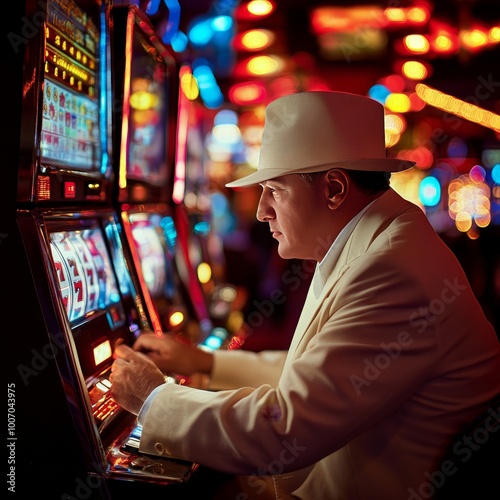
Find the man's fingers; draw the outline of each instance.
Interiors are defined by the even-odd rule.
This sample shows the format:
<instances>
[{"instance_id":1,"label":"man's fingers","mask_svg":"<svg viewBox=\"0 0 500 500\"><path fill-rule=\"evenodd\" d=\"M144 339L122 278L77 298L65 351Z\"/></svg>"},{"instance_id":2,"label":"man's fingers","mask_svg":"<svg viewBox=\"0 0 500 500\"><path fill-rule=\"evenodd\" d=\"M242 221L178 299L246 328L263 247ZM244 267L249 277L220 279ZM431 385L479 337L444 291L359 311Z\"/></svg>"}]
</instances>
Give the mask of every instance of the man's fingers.
<instances>
[{"instance_id":1,"label":"man's fingers","mask_svg":"<svg viewBox=\"0 0 500 500\"><path fill-rule=\"evenodd\" d=\"M123 358L124 359L129 359L134 355L135 351L128 346L124 344L118 344L115 348L114 354L117 359Z\"/></svg>"}]
</instances>

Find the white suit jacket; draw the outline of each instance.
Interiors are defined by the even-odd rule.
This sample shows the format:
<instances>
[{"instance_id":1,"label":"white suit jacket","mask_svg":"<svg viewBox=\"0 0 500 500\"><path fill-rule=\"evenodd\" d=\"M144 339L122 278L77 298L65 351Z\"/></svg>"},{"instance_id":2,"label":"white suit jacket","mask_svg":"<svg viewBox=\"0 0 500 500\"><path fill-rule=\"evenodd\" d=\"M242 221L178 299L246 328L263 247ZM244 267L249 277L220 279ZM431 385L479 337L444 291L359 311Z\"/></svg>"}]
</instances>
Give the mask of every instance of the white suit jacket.
<instances>
[{"instance_id":1,"label":"white suit jacket","mask_svg":"<svg viewBox=\"0 0 500 500\"><path fill-rule=\"evenodd\" d=\"M231 351L216 352L211 385L223 390L211 391L170 384L162 387L138 417L144 427L140 447L143 452L178 457L240 476L241 498L297 498L315 500L395 500L425 498L435 486L431 481L450 439L469 421L487 407L488 401L500 392L500 344L492 325L487 321L455 257L434 231L423 212L390 189L370 206L356 225L318 299L310 289L288 353Z\"/></svg>"}]
</instances>

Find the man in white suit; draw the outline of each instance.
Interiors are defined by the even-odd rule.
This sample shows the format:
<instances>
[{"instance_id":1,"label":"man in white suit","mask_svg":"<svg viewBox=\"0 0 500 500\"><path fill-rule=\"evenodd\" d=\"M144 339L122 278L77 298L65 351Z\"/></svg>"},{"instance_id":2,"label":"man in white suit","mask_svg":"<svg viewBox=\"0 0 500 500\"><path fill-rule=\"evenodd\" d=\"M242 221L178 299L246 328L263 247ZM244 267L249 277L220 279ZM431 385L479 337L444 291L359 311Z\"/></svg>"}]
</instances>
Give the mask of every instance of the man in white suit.
<instances>
[{"instance_id":1,"label":"man in white suit","mask_svg":"<svg viewBox=\"0 0 500 500\"><path fill-rule=\"evenodd\" d=\"M383 106L370 98L339 92L304 92L279 98L267 107L258 171L227 185L231 188L259 184L263 187L256 218L268 223L281 257L317 261L316 270L288 352L203 351L177 343L171 336L142 335L133 348L118 346L111 379L113 396L120 405L137 415L144 428L139 448L146 453L183 458L239 477L241 491L235 498L297 498L315 500L394 500L431 498L454 470L442 469L442 459L450 440L500 393L500 346L496 333L484 315L457 260L434 231L421 209L402 198L389 187L389 174L412 167L413 163L386 158ZM201 372L208 376L208 390L164 383L164 373L173 371L187 375ZM498 408L491 407L491 430L498 429Z\"/></svg>"}]
</instances>

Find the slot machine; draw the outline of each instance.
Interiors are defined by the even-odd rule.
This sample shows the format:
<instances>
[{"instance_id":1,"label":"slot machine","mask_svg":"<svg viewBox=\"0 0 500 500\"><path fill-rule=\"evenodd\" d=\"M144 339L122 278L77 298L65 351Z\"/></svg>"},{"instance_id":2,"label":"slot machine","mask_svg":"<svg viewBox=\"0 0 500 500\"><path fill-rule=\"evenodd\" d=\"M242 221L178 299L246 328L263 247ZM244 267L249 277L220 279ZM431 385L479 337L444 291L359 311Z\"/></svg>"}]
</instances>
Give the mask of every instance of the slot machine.
<instances>
[{"instance_id":1,"label":"slot machine","mask_svg":"<svg viewBox=\"0 0 500 500\"><path fill-rule=\"evenodd\" d=\"M18 244L14 250L17 268L15 289L23 292L25 314L20 315L10 347L13 353L16 377L12 385L18 388L11 438L15 492L65 498L110 498L114 483L177 485L186 482L197 468L196 464L177 460L160 460L142 455L126 446L135 427L135 417L119 407L110 396L109 374L116 343L132 344L140 333L155 331L155 318L150 313L129 253L123 229L112 202L113 175L111 129L110 48L110 3L90 0L28 0L25 6L25 18L38 27L26 41L23 53L23 93L21 103L20 143L15 214L16 228L8 238L8 245Z\"/></svg>"},{"instance_id":2,"label":"slot machine","mask_svg":"<svg viewBox=\"0 0 500 500\"><path fill-rule=\"evenodd\" d=\"M166 46L161 43L151 23L136 6L117 6L112 9L113 39L113 86L114 100L122 102L124 106L115 108L114 151L117 170L114 197L134 263L137 269L141 290L152 316L154 331L174 333L187 343L202 344L212 335L213 326L202 289L186 248L189 231L172 201L174 184L178 104L179 74L176 61Z\"/></svg>"}]
</instances>

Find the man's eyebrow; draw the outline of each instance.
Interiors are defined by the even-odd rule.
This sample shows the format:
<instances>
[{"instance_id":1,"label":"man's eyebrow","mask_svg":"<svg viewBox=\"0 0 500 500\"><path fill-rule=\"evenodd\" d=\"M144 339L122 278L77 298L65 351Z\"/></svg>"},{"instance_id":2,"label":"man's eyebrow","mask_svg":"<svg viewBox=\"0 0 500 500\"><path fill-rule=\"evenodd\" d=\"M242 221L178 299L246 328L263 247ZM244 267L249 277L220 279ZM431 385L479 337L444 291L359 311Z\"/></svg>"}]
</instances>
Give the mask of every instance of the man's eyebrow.
<instances>
[{"instance_id":1,"label":"man's eyebrow","mask_svg":"<svg viewBox=\"0 0 500 500\"><path fill-rule=\"evenodd\" d=\"M269 179L260 183L259 184L263 187L269 183L275 184L281 186L282 186L285 184L284 177L286 176L282 176L270 179Z\"/></svg>"}]
</instances>

